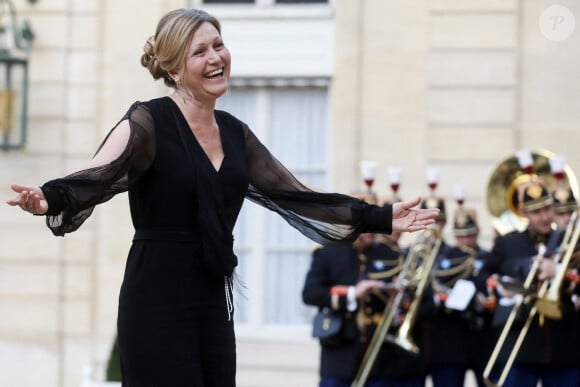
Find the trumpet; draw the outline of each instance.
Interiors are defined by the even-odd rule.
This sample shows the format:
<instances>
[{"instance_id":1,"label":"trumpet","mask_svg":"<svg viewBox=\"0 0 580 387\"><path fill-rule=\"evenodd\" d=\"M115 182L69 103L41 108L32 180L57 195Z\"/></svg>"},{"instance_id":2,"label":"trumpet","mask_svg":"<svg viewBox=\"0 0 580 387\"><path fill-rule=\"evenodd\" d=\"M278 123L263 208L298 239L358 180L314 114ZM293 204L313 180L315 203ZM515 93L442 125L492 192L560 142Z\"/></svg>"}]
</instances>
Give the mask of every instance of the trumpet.
<instances>
[{"instance_id":1,"label":"trumpet","mask_svg":"<svg viewBox=\"0 0 580 387\"><path fill-rule=\"evenodd\" d=\"M360 387L364 386L380 350L385 341L391 342L413 353L418 353L419 349L410 336L410 332L415 320L421 298L431 276L431 271L442 242L441 230L436 226L432 226L422 232L420 237L413 244L408 253L400 273L397 277L395 286L398 291L393 300L385 308L366 351L356 376L351 386ZM413 299L402 323L395 336L387 335L400 311L405 288L415 288Z\"/></svg>"}]
</instances>

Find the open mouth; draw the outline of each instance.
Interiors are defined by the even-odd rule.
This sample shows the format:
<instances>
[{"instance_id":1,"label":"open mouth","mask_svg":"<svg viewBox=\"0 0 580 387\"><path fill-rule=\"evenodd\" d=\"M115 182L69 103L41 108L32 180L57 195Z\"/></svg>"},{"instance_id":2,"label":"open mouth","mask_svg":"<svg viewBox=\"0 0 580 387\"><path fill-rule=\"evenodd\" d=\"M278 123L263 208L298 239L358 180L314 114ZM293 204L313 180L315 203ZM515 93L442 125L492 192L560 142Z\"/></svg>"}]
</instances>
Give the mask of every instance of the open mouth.
<instances>
[{"instance_id":1,"label":"open mouth","mask_svg":"<svg viewBox=\"0 0 580 387\"><path fill-rule=\"evenodd\" d=\"M214 79L223 76L224 70L225 69L222 68L215 70L207 74L205 74L205 77L208 79Z\"/></svg>"}]
</instances>

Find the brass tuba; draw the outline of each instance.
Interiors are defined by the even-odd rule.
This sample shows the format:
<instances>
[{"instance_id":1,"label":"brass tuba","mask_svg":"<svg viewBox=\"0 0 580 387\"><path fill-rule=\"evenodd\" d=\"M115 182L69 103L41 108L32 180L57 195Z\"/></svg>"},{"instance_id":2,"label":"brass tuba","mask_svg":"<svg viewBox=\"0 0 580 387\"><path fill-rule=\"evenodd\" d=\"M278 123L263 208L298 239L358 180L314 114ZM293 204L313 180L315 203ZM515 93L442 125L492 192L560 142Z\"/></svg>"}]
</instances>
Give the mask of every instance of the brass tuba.
<instances>
[{"instance_id":1,"label":"brass tuba","mask_svg":"<svg viewBox=\"0 0 580 387\"><path fill-rule=\"evenodd\" d=\"M364 386L380 350L385 341L391 342L413 353L418 353L419 349L412 340L410 333L415 320L423 293L431 277L431 271L439 250L442 240L441 231L438 226L432 225L421 233L411 247L394 284L397 292L392 301L387 304L366 351L356 376L351 387L360 387ZM392 327L402 308L404 292L408 288L414 289L413 299L395 336L388 335L388 331Z\"/></svg>"},{"instance_id":2,"label":"brass tuba","mask_svg":"<svg viewBox=\"0 0 580 387\"><path fill-rule=\"evenodd\" d=\"M540 178L548 188L555 187L556 182L550 171L550 160L554 158L555 154L547 150L531 150L534 163L534 175L530 175L523 172L520 167L516 155L512 155L501 161L493 170L487 184L486 191L486 205L494 228L501 236L515 230L524 230L527 226L527 221L519 215L518 201L518 185L528 182L533 178ZM578 197L578 183L576 177L570 167L565 165L565 181L571 188L575 196Z\"/></svg>"}]
</instances>

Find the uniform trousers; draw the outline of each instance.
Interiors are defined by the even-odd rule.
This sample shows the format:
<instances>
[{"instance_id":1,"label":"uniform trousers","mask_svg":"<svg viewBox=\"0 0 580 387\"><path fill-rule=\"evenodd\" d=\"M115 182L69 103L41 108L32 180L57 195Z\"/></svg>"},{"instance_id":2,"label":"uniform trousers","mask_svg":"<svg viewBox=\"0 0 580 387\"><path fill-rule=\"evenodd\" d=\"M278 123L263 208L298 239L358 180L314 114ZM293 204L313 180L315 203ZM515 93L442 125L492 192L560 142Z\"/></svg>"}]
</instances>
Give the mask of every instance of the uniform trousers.
<instances>
[{"instance_id":1,"label":"uniform trousers","mask_svg":"<svg viewBox=\"0 0 580 387\"><path fill-rule=\"evenodd\" d=\"M434 367L429 370L433 383L433 387L463 387L465 378L466 369L462 366L453 366L440 366Z\"/></svg>"},{"instance_id":2,"label":"uniform trousers","mask_svg":"<svg viewBox=\"0 0 580 387\"><path fill-rule=\"evenodd\" d=\"M425 383L422 377L405 378L399 377L383 377L379 378L374 378L370 379L365 383L365 387L424 387ZM351 387L353 381L348 379L332 378L326 377L321 379L319 387Z\"/></svg>"},{"instance_id":3,"label":"uniform trousers","mask_svg":"<svg viewBox=\"0 0 580 387\"><path fill-rule=\"evenodd\" d=\"M580 368L574 367L566 367L558 368L552 367L514 365L508 374L503 387L536 387L541 379L541 387L580 387Z\"/></svg>"}]
</instances>

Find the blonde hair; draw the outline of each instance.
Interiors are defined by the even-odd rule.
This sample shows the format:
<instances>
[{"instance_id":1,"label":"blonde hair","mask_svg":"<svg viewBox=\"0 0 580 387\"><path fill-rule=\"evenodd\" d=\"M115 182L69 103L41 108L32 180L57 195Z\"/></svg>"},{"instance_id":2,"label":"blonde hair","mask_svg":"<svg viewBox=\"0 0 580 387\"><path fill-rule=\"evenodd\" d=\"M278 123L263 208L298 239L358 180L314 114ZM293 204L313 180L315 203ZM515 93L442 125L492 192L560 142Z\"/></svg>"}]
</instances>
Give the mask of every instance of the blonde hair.
<instances>
[{"instance_id":1,"label":"blonde hair","mask_svg":"<svg viewBox=\"0 0 580 387\"><path fill-rule=\"evenodd\" d=\"M195 33L200 26L205 22L211 23L218 31L221 35L221 26L218 20L213 16L204 11L195 9L186 9L182 8L167 13L159 21L155 34L148 39L144 47L144 52L141 57L141 64L149 70L155 80L162 78L167 86L175 88L177 86L174 80L169 76L169 71L177 69L185 63L188 48Z\"/></svg>"}]
</instances>

